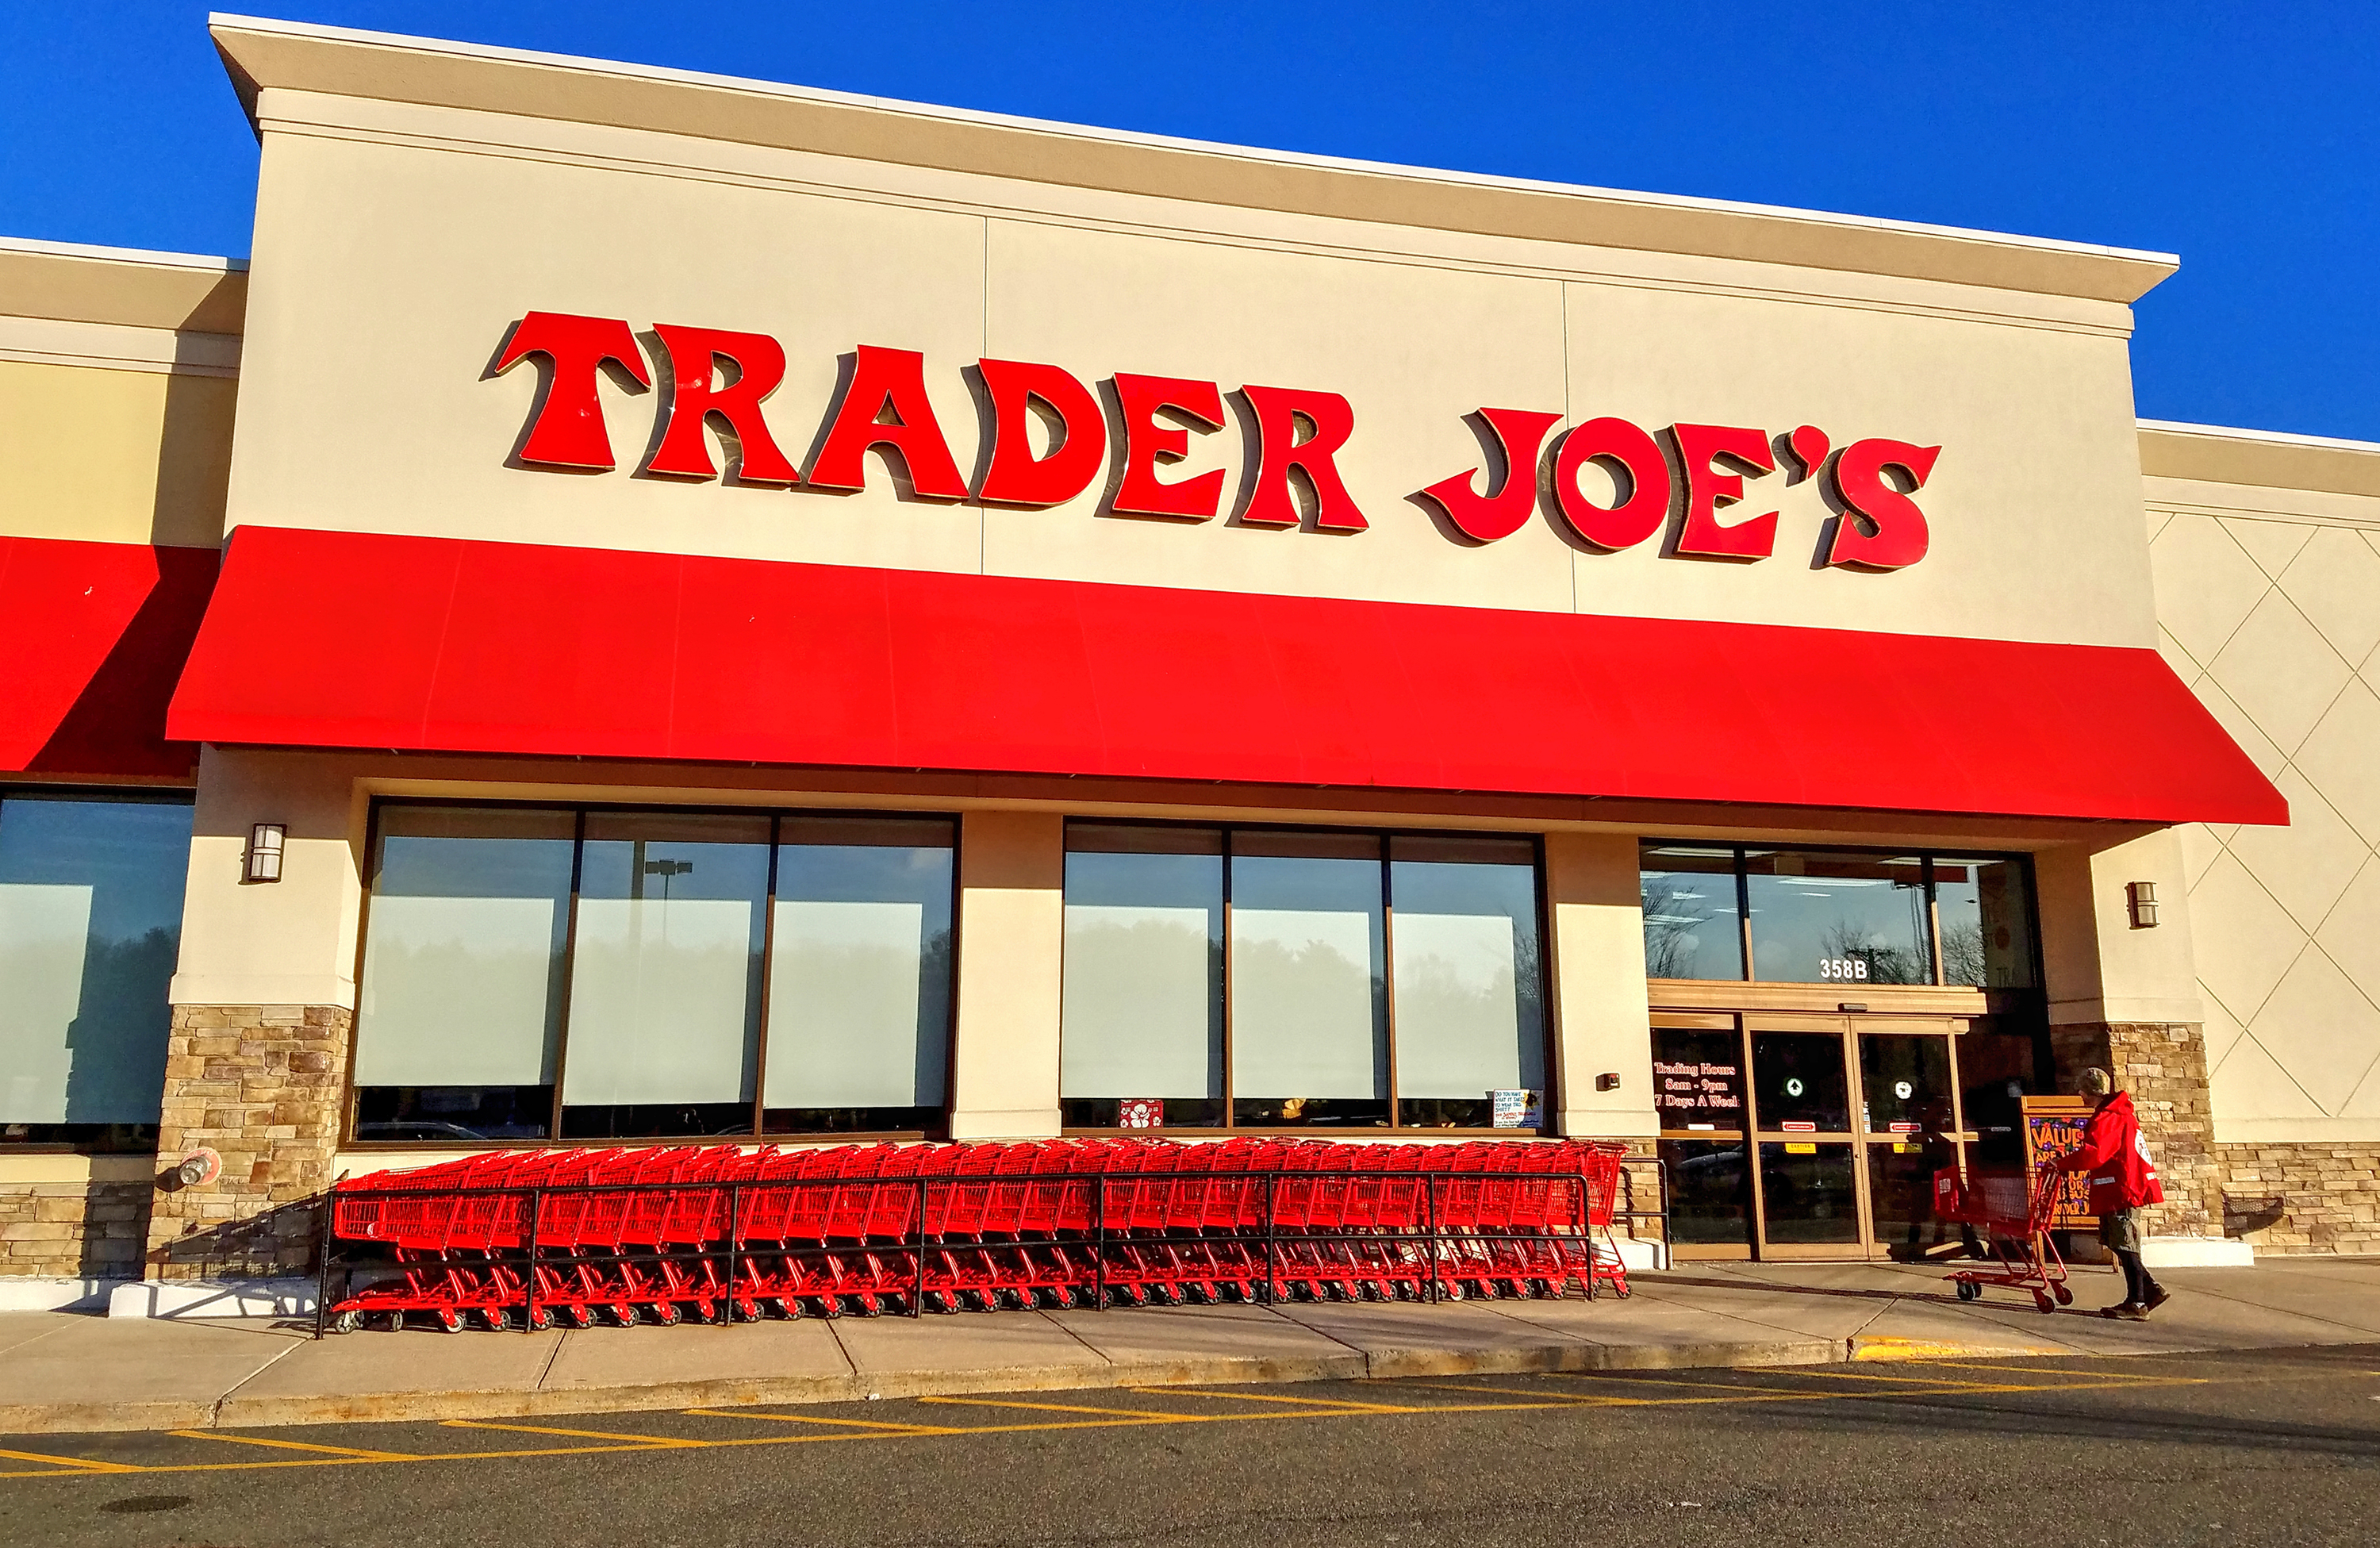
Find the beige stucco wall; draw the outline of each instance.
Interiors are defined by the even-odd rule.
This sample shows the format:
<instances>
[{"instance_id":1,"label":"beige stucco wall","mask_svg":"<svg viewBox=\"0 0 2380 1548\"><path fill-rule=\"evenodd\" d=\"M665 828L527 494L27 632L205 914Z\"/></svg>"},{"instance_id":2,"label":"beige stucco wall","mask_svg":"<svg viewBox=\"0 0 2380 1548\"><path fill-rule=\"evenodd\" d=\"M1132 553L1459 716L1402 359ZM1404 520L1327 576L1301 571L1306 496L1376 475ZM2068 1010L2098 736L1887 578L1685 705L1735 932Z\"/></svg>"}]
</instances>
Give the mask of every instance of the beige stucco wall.
<instances>
[{"instance_id":1,"label":"beige stucco wall","mask_svg":"<svg viewBox=\"0 0 2380 1548\"><path fill-rule=\"evenodd\" d=\"M171 333L0 317L0 535L212 548L221 539L237 383L230 373L176 368ZM91 363L7 348L9 341L122 348L127 334L151 356Z\"/></svg>"},{"instance_id":2,"label":"beige stucco wall","mask_svg":"<svg viewBox=\"0 0 2380 1548\"><path fill-rule=\"evenodd\" d=\"M2170 664L2289 799L2292 822L2285 828L2193 824L2179 830L2202 992L2218 1140L2380 1140L2380 447L2323 446L2204 433L2144 436L2148 516L2162 650Z\"/></svg>"},{"instance_id":3,"label":"beige stucco wall","mask_svg":"<svg viewBox=\"0 0 2380 1548\"><path fill-rule=\"evenodd\" d=\"M1545 842L1546 888L1552 938L1551 968L1558 1129L1564 1134L1637 1138L1657 1135L1644 947L1637 839L1627 834L1556 833ZM1616 1090L1597 1091L1598 1075L1619 1076Z\"/></svg>"},{"instance_id":4,"label":"beige stucco wall","mask_svg":"<svg viewBox=\"0 0 2380 1548\"><path fill-rule=\"evenodd\" d=\"M264 145L232 520L1281 592L2128 644L2153 640L2121 304L1964 284L1297 214L620 128L269 88L258 102ZM767 332L784 343L791 369L769 408L777 439L798 458L821 425L841 357L860 342L924 351L938 415L963 469L976 462L975 413L959 372L982 355L1055 362L1091 383L1119 371L1340 391L1354 402L1358 429L1340 465L1373 527L1357 537L1099 517L1095 494L1051 511L1009 512L899 499L880 468L856 496L506 468L536 388L533 368L481 379L509 323L531 309ZM1678 419L1944 445L1924 496L1935 543L1924 563L1890 576L1812 567L1825 511L1816 482L1760 479L1736 515L1783 512L1777 555L1748 566L1574 551L1542 519L1485 549L1446 539L1410 493L1481 460L1464 415L1482 405L1632 418L1655 429ZM641 457L654 399L603 389L623 464ZM1245 461L1238 425L1195 441L1180 476Z\"/></svg>"}]
</instances>

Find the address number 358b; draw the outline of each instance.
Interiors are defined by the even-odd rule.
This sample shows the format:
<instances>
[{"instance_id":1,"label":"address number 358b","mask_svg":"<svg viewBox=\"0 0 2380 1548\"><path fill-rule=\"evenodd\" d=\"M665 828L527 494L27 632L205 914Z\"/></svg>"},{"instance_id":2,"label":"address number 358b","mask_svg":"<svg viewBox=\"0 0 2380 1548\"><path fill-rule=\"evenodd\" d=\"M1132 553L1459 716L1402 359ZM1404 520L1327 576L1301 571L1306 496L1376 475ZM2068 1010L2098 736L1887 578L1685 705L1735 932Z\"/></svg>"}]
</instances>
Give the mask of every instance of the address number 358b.
<instances>
[{"instance_id":1,"label":"address number 358b","mask_svg":"<svg viewBox=\"0 0 2380 1548\"><path fill-rule=\"evenodd\" d=\"M1866 981L1869 977L1869 963L1864 958L1842 957L1839 958L1821 958L1818 976L1821 981Z\"/></svg>"}]
</instances>

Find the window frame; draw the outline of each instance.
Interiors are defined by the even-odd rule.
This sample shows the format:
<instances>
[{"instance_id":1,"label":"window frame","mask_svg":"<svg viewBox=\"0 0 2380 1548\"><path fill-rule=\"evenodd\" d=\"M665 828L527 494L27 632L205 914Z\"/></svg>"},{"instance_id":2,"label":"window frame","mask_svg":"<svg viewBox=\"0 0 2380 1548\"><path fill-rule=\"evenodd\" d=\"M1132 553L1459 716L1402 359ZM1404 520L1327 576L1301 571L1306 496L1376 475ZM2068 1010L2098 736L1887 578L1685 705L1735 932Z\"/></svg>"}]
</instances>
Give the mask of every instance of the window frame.
<instances>
[{"instance_id":1,"label":"window frame","mask_svg":"<svg viewBox=\"0 0 2380 1548\"><path fill-rule=\"evenodd\" d=\"M0 802L18 798L183 806L195 809L197 789L191 785L108 785L81 782L54 784L13 781L0 783ZM123 1128L135 1131L119 1141L99 1137L56 1140L16 1140L0 1133L0 1155L155 1156L163 1121L142 1125L39 1126L64 1127ZM186 847L184 918L187 914L187 875L188 853ZM177 919L176 938L178 955L181 921ZM161 1081L159 1096L162 1115L164 1087ZM171 998L166 1002L170 1034Z\"/></svg>"},{"instance_id":2,"label":"window frame","mask_svg":"<svg viewBox=\"0 0 2380 1548\"><path fill-rule=\"evenodd\" d=\"M1223 946L1218 989L1221 1003L1221 1123L1172 1126L1155 1131L1064 1122L1062 1091L1061 1133L1066 1137L1273 1135L1288 1137L1451 1137L1467 1139L1545 1135L1557 1132L1558 1090L1557 1032L1552 993L1553 965L1544 834L1401 826L1378 827L1272 822L1212 822L1069 815L1065 823L1109 827L1214 831L1221 836L1221 929ZM1233 835L1257 833L1372 838L1378 844L1383 920L1381 977L1384 987L1388 1091L1388 1123L1364 1126L1269 1125L1241 1124L1234 1117L1232 917ZM1415 1125L1402 1122L1395 982L1394 838L1517 839L1529 844L1544 1079L1540 1126L1531 1128ZM1062 1066L1064 1031L1062 1018L1059 1032ZM1062 985L1064 966L1062 936L1060 972Z\"/></svg>"},{"instance_id":3,"label":"window frame","mask_svg":"<svg viewBox=\"0 0 2380 1548\"><path fill-rule=\"evenodd\" d=\"M364 853L367 865L357 932L354 971L359 1006L349 1029L339 1149L361 1152L450 1152L462 1150L600 1148L625 1144L657 1145L699 1143L753 1146L824 1140L837 1143L923 1140L946 1137L956 1077L957 966L959 958L962 822L957 812L892 809L617 801L539 801L515 798L374 797L369 812ZM568 813L573 823L573 850L548 1132L544 1137L460 1140L363 1139L356 1134L362 1086L352 1078L362 1026L360 1007L364 956L369 939L384 809L460 808ZM568 1053L570 1007L588 820L590 815L695 815L763 818L769 824L767 881L753 1076L752 1126L748 1132L570 1139L562 1135L563 1095ZM781 847L786 820L818 818L946 823L951 829L950 932L951 984L943 1017L943 1095L940 1122L927 1128L879 1130L770 1130L765 1127L770 995L773 981Z\"/></svg>"},{"instance_id":4,"label":"window frame","mask_svg":"<svg viewBox=\"0 0 2380 1548\"><path fill-rule=\"evenodd\" d=\"M2001 852L1980 847L1776 843L1639 835L1638 842L1640 879L1646 851L1668 847L1732 851L1737 920L1742 972L1740 977L1720 979L1657 979L1650 981L1672 983L1754 983L1803 987L1831 992L1870 987L1898 991L1946 990L1962 993L2040 993L2045 981L2039 901L2033 855L2025 852ZM1766 853L1823 854L1886 858L1914 857L1919 860L1925 893L1925 950L1932 975L1926 982L1905 985L1869 984L1864 981L1828 981L1760 977L1752 934L1747 854L1754 849ZM2028 919L2027 963L2032 981L2028 985L1987 986L1947 983L1945 980L1936 865L1942 859L2008 862L2016 865L2022 878Z\"/></svg>"}]
</instances>

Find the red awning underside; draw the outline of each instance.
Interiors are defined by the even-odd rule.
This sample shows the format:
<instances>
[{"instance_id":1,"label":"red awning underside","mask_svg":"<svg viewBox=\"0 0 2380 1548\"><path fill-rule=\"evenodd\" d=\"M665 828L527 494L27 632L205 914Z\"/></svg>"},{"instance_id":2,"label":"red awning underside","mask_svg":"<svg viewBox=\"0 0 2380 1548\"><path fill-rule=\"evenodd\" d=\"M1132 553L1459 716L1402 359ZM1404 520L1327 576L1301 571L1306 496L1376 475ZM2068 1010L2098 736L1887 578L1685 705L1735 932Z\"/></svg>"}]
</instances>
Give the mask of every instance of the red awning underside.
<instances>
[{"instance_id":1,"label":"red awning underside","mask_svg":"<svg viewBox=\"0 0 2380 1548\"><path fill-rule=\"evenodd\" d=\"M219 561L214 550L0 536L0 771L97 775L187 775L196 763L197 746L165 740L165 712L208 602Z\"/></svg>"},{"instance_id":2,"label":"red awning underside","mask_svg":"<svg viewBox=\"0 0 2380 1548\"><path fill-rule=\"evenodd\" d=\"M167 723L174 737L232 743L1070 774L2169 822L2287 822L2286 803L2153 651L1314 599L349 533L241 528Z\"/></svg>"}]
</instances>

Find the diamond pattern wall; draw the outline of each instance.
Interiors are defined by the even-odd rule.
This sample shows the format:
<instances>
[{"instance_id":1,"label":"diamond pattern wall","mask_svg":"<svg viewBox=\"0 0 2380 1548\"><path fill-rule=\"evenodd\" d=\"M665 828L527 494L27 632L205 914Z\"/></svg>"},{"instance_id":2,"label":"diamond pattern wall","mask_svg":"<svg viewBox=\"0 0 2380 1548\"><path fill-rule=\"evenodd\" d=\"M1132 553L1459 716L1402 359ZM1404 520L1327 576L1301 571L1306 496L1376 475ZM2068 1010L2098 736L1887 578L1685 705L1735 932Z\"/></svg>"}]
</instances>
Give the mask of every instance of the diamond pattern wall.
<instances>
[{"instance_id":1,"label":"diamond pattern wall","mask_svg":"<svg viewBox=\"0 0 2380 1548\"><path fill-rule=\"evenodd\" d=\"M2152 509L2149 515L2162 654L2290 801L2291 826L2193 825L2182 834L2216 1121L2380 1114L2380 531L2326 523Z\"/></svg>"}]
</instances>

